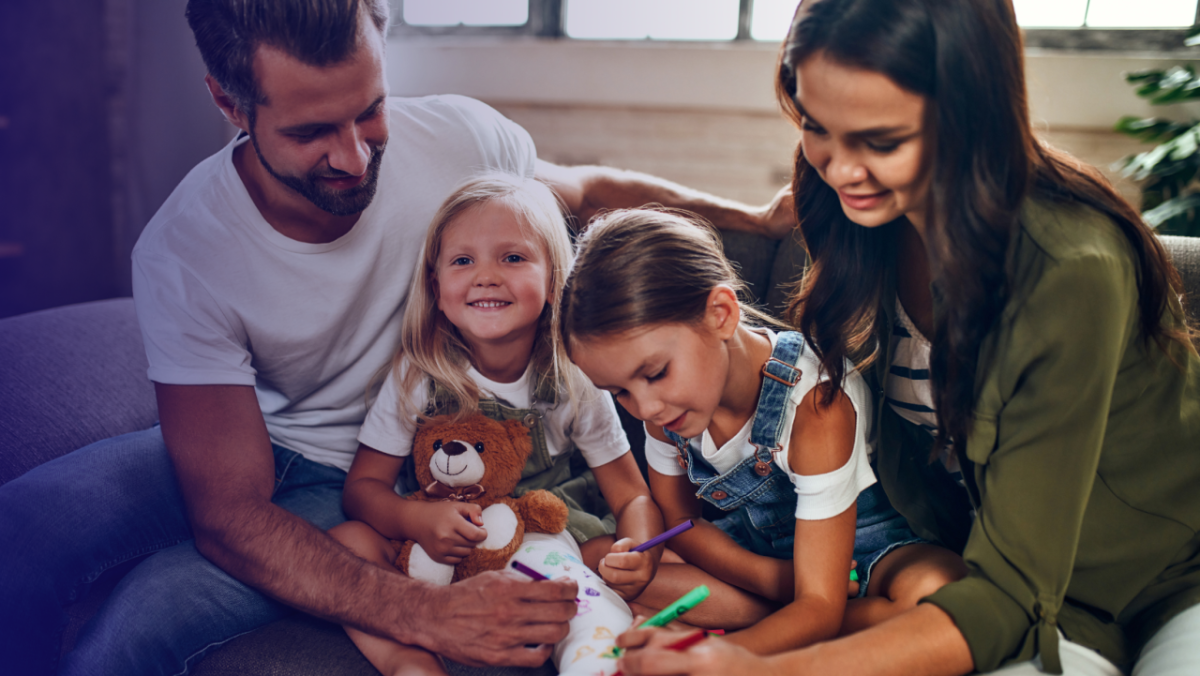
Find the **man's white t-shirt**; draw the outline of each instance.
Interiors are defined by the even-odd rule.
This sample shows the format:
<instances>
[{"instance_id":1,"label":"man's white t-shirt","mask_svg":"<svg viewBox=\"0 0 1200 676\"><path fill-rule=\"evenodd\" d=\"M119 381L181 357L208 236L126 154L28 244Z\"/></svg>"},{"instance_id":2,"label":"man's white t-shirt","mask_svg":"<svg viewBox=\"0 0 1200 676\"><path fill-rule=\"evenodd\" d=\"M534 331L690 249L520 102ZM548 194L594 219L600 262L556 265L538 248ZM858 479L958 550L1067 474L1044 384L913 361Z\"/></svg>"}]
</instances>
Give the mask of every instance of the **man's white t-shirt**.
<instances>
[{"instance_id":1,"label":"man's white t-shirt","mask_svg":"<svg viewBox=\"0 0 1200 676\"><path fill-rule=\"evenodd\" d=\"M481 102L457 96L388 100L389 140L382 159L376 196L349 233L330 243L302 243L282 235L262 218L233 165L233 148L249 139L239 138L191 170L145 228L133 252L133 293L149 361L149 378L157 383L188 385L218 384L254 386L271 440L317 462L348 470L357 445L356 435L367 411L368 389L391 360L411 279L432 217L454 188L475 174L492 169L532 177L537 153L527 132Z\"/></svg>"},{"instance_id":2,"label":"man's white t-shirt","mask_svg":"<svg viewBox=\"0 0 1200 676\"><path fill-rule=\"evenodd\" d=\"M528 368L516 382L498 383L487 378L472 367L467 373L479 387L483 396L503 399L515 408L537 410L542 417L548 451L552 457L561 455L572 441L579 450L590 468L609 463L628 452L630 447L611 397L605 392L592 388L569 401L564 400L556 404L532 400L532 371ZM400 406L401 396L415 405L414 411L423 411L429 402L429 380L423 380L410 392L401 394L394 371L390 371L377 399L372 405L358 436L359 441L375 450L395 456L404 457L410 455L417 424L413 417L404 414Z\"/></svg>"},{"instance_id":3,"label":"man's white t-shirt","mask_svg":"<svg viewBox=\"0 0 1200 676\"><path fill-rule=\"evenodd\" d=\"M792 472L788 461L792 429L797 407L812 389L829 378L820 370L820 363L813 351L806 346L796 364L803 374L791 391L784 414L783 426L778 441L782 449L774 455L774 461L791 479L798 497L795 517L802 520L821 520L838 515L854 504L859 493L877 481L870 464L871 395L861 376L855 371L848 369L843 388L856 411L856 432L851 456L845 465L828 473L817 475L800 475ZM738 433L718 448L706 429L701 436L698 449L704 459L720 474L724 474L743 460L754 455L755 447L749 442L754 420L753 415ZM680 476L686 473L677 461L678 453L674 445L659 441L646 434L646 456L649 467L664 475ZM771 330L761 329L770 338L773 349L776 342L776 334ZM697 450L697 438L690 442L693 452Z\"/></svg>"}]
</instances>

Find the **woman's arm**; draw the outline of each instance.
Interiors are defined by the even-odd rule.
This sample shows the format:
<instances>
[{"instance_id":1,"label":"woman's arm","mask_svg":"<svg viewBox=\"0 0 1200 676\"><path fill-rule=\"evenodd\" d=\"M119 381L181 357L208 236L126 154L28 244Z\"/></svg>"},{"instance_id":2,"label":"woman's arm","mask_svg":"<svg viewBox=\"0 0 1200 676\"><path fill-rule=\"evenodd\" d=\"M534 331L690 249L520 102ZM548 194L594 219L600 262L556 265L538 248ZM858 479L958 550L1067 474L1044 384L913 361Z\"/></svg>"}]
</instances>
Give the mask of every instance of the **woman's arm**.
<instances>
[{"instance_id":1,"label":"woman's arm","mask_svg":"<svg viewBox=\"0 0 1200 676\"><path fill-rule=\"evenodd\" d=\"M683 637L686 633L657 629L634 629L620 635L617 644L628 649L616 665L624 674L653 676L672 674L687 674L693 676L728 676L735 673L746 673L758 676L803 676L823 674L889 676L960 676L974 671L970 649L949 615L935 606L925 604L867 630L802 649L769 656L756 655L730 641L717 638L701 641L683 653L664 649L667 645Z\"/></svg>"}]
</instances>

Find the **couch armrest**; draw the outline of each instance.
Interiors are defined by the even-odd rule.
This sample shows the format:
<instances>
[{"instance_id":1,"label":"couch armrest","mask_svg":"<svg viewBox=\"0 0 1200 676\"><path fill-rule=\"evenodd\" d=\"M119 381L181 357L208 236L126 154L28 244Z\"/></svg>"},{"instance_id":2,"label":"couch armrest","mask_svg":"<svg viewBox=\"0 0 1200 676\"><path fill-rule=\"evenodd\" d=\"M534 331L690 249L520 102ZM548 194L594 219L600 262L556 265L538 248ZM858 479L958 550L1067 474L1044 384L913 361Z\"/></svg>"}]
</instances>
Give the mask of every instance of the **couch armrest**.
<instances>
[{"instance_id":1,"label":"couch armrest","mask_svg":"<svg viewBox=\"0 0 1200 676\"><path fill-rule=\"evenodd\" d=\"M150 427L158 419L153 387L146 374L148 366L131 298L119 298L51 309L0 320L0 411L0 485L45 462L102 439Z\"/></svg>"}]
</instances>

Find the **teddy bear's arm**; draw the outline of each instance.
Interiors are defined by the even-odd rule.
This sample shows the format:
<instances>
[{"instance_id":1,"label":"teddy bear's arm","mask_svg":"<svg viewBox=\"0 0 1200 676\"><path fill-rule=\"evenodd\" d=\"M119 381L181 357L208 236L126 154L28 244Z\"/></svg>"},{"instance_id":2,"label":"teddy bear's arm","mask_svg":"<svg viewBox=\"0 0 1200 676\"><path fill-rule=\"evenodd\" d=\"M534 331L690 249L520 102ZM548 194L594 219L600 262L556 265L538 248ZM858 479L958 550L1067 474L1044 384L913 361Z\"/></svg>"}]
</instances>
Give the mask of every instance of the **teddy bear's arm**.
<instances>
[{"instance_id":1,"label":"teddy bear's arm","mask_svg":"<svg viewBox=\"0 0 1200 676\"><path fill-rule=\"evenodd\" d=\"M545 490L534 490L526 493L516 500L514 505L520 513L525 523L526 532L552 534L562 532L567 524L568 510L565 504L560 498Z\"/></svg>"}]
</instances>

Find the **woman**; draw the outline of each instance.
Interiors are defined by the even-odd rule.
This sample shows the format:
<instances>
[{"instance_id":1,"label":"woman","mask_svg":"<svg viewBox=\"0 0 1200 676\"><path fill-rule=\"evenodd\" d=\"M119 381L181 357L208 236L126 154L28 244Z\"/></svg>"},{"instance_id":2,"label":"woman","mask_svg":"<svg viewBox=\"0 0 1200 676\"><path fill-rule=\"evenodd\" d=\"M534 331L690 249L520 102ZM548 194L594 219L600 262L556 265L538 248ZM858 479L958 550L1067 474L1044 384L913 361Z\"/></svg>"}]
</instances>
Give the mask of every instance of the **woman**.
<instances>
[{"instance_id":1,"label":"woman","mask_svg":"<svg viewBox=\"0 0 1200 676\"><path fill-rule=\"evenodd\" d=\"M791 306L792 318L818 351L835 384L844 381L844 356L875 377L879 395L877 471L891 501L918 534L962 552L970 574L936 592L915 609L874 628L805 650L760 660L718 641L704 641L681 655L660 648L678 637L648 630L626 633L621 644L649 648L631 651L621 664L625 673L849 673L958 674L1001 668L1071 674L1168 673L1170 665L1191 672L1200 661L1200 362L1184 319L1178 276L1150 229L1096 172L1037 142L1028 121L1020 33L1009 0L808 0L800 6L782 51L778 85L781 101L803 133L794 182L798 217L812 263Z\"/></svg>"}]
</instances>

